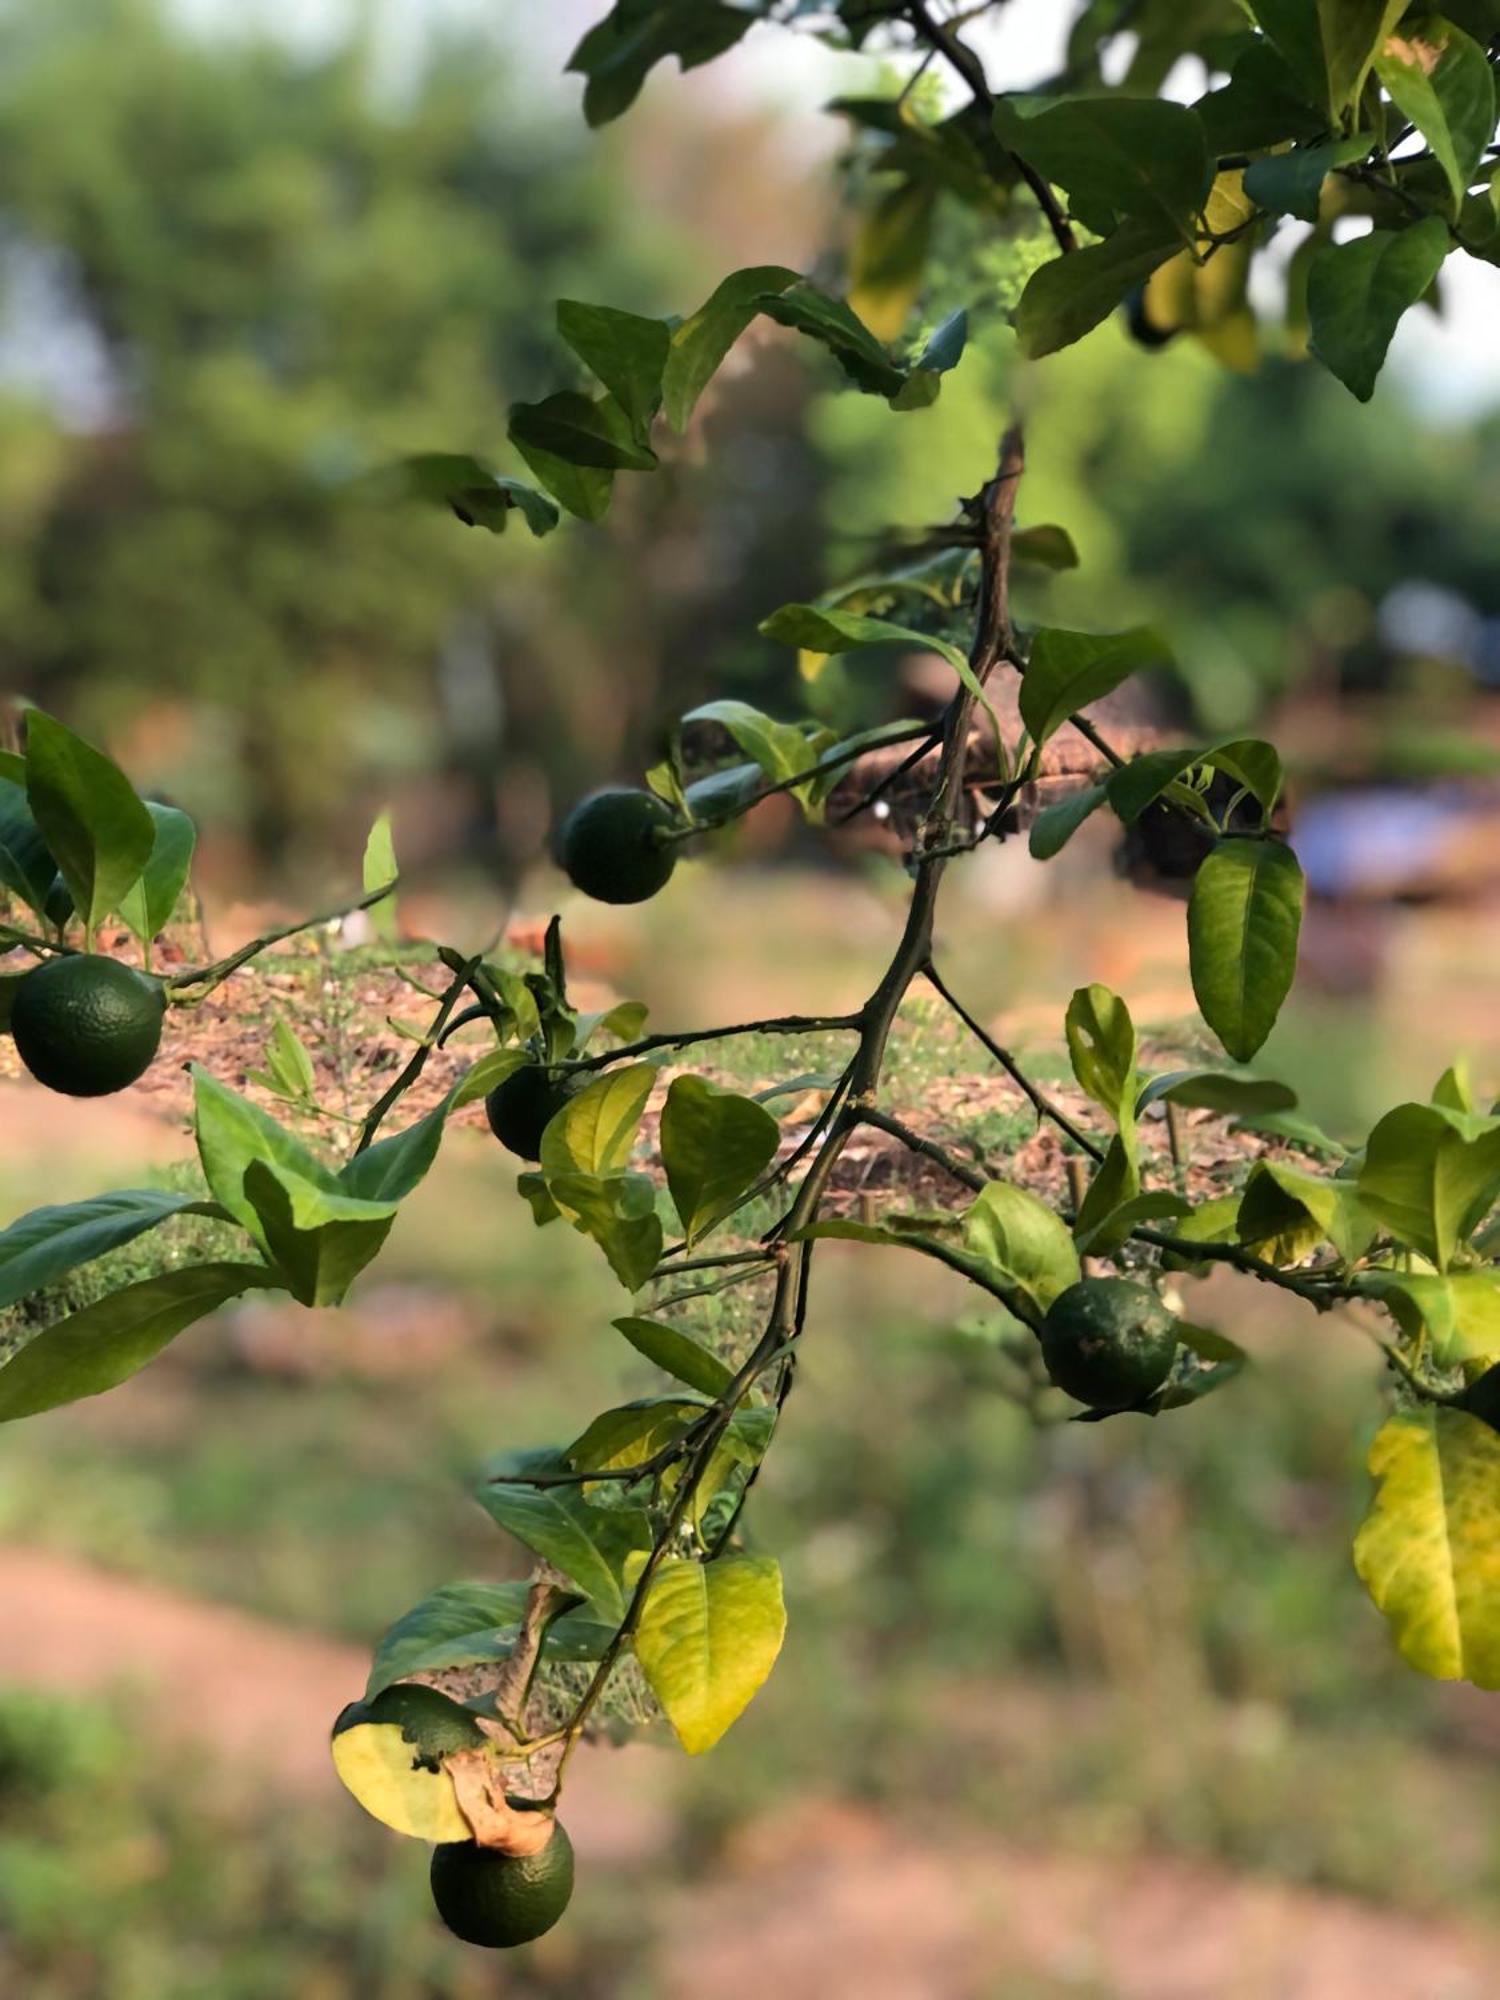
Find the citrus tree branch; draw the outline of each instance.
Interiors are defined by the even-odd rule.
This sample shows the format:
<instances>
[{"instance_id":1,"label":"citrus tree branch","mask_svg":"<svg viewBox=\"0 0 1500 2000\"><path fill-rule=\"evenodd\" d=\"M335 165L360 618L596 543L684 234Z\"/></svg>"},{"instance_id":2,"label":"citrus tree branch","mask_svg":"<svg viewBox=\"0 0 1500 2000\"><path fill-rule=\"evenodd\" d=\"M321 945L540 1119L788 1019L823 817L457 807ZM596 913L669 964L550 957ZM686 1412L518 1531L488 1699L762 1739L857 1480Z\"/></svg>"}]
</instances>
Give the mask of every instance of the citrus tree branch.
<instances>
[{"instance_id":1,"label":"citrus tree branch","mask_svg":"<svg viewBox=\"0 0 1500 2000\"><path fill-rule=\"evenodd\" d=\"M1040 1117L1046 1118L1097 1162L1104 1159L1105 1149L1078 1126L1027 1077L1012 1054L996 1041L948 988L932 963L928 962L922 969L929 982L969 1030L1025 1094Z\"/></svg>"}]
</instances>

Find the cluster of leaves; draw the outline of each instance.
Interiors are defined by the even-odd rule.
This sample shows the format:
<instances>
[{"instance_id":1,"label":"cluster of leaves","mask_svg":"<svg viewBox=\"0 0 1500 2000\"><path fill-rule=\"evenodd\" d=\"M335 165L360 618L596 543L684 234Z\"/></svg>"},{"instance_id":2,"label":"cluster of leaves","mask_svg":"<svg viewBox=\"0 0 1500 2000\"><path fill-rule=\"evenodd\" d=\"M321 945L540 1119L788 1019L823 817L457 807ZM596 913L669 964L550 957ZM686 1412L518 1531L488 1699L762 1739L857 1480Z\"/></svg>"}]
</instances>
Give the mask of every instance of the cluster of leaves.
<instances>
[{"instance_id":1,"label":"cluster of leaves","mask_svg":"<svg viewBox=\"0 0 1500 2000\"><path fill-rule=\"evenodd\" d=\"M147 950L171 919L188 878L197 834L189 816L173 806L141 799L116 764L41 710L26 715L26 753L0 752L0 889L28 909L50 937L61 942L75 918L90 948L100 923L116 914ZM23 941L24 934L0 925L0 940ZM14 986L7 974L0 993Z\"/></svg>"},{"instance_id":2,"label":"cluster of leaves","mask_svg":"<svg viewBox=\"0 0 1500 2000\"><path fill-rule=\"evenodd\" d=\"M1455 251L1500 263L1500 169L1495 162L1495 64L1500 15L1493 0L1457 0L1443 12L1389 0L1257 0L1257 4L1081 8L1061 76L1026 96L993 93L977 58L933 8L889 5L696 7L622 1L574 52L573 67L585 75L585 116L599 124L628 108L653 64L675 54L685 69L725 52L763 18L816 27L846 47L863 47L874 32L897 51L925 45L954 64L973 96L959 112L927 119L916 94L835 102L863 138L880 189L852 255L856 300L893 336L916 299L940 201L1004 215L1019 188L1039 196L1062 255L1033 274L1014 314L1021 351L1037 358L1075 342L1128 300L1134 326L1149 342L1189 329L1236 366L1255 358L1250 268L1288 221L1312 226L1295 251L1290 305L1317 357L1362 400L1370 396L1401 314L1433 293L1442 264ZM1191 106L1157 94L1180 57L1201 58L1213 85ZM1105 84L1105 57L1127 28L1136 45L1121 82ZM1348 217L1369 225L1367 234L1335 241L1335 225Z\"/></svg>"}]
</instances>

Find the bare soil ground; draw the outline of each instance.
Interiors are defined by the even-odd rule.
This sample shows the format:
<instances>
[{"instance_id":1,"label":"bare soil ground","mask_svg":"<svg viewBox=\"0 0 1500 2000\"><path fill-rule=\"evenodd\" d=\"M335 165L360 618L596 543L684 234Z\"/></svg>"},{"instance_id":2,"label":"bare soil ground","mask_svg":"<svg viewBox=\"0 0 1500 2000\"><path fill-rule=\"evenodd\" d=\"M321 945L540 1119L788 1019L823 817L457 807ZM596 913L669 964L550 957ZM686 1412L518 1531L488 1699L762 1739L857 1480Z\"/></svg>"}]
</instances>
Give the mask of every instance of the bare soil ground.
<instances>
[{"instance_id":1,"label":"bare soil ground","mask_svg":"<svg viewBox=\"0 0 1500 2000\"><path fill-rule=\"evenodd\" d=\"M1356 1902L1159 1857L1093 1858L1035 1852L955 1826L945 1843L914 1840L886 1816L817 1801L752 1823L736 1837L712 1878L675 1893L691 1898L692 1924L665 1926L672 1943L659 1970L663 2000L709 1991L734 2000L940 2000L988 2000L1032 1977L1050 1990L1127 2000L1481 2000L1500 1989L1500 1934L1372 1910ZM335 1782L325 1747L330 1719L364 1684L363 1653L43 1552L0 1547L0 1680L87 1692L118 1686L134 1690L151 1728L199 1741L224 1762L228 1777L295 1799L331 1794ZM581 1757L570 1785L570 1829L584 1858L604 1867L635 1868L663 1855L673 1832L668 1758L640 1748Z\"/></svg>"}]
</instances>

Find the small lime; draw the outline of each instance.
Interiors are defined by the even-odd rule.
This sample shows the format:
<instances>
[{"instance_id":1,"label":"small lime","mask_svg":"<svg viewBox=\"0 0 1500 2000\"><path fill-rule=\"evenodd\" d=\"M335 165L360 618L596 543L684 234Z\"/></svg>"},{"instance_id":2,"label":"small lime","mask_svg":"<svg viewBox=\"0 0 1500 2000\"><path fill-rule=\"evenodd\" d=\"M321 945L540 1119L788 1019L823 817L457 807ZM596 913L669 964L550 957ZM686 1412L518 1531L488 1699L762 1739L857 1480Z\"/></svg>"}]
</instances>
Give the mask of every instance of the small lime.
<instances>
[{"instance_id":1,"label":"small lime","mask_svg":"<svg viewBox=\"0 0 1500 2000\"><path fill-rule=\"evenodd\" d=\"M554 1927L570 1901L574 1879L574 1854L568 1835L560 1824L555 1823L549 1841L536 1855L510 1856L466 1842L437 1845L433 1853L430 1878L432 1892L439 1915L453 1933L468 1944L502 1949L530 1942Z\"/></svg>"},{"instance_id":2,"label":"small lime","mask_svg":"<svg viewBox=\"0 0 1500 2000\"><path fill-rule=\"evenodd\" d=\"M1079 1401L1103 1410L1129 1409L1145 1401L1163 1385L1171 1369L1177 1343L1175 1318L1152 1289L1122 1278L1083 1279L1060 1294L1045 1316L1040 1337L1044 1362L1052 1382Z\"/></svg>"},{"instance_id":3,"label":"small lime","mask_svg":"<svg viewBox=\"0 0 1500 2000\"><path fill-rule=\"evenodd\" d=\"M539 1063L516 1070L485 1097L485 1108L490 1128L501 1144L524 1161L537 1161L540 1156L542 1134L549 1121L584 1084L586 1077L566 1077Z\"/></svg>"},{"instance_id":4,"label":"small lime","mask_svg":"<svg viewBox=\"0 0 1500 2000\"><path fill-rule=\"evenodd\" d=\"M121 1090L141 1077L156 1057L166 1002L161 983L115 960L96 954L72 954L55 956L26 975L15 990L10 1026L21 1060L36 1080L56 1091L78 1097L102 1096Z\"/></svg>"},{"instance_id":5,"label":"small lime","mask_svg":"<svg viewBox=\"0 0 1500 2000\"><path fill-rule=\"evenodd\" d=\"M676 847L662 836L679 825L678 817L666 802L644 790L617 788L599 791L579 803L564 821L558 840L558 858L575 887L597 900L615 905L646 901L666 885L676 865Z\"/></svg>"}]
</instances>

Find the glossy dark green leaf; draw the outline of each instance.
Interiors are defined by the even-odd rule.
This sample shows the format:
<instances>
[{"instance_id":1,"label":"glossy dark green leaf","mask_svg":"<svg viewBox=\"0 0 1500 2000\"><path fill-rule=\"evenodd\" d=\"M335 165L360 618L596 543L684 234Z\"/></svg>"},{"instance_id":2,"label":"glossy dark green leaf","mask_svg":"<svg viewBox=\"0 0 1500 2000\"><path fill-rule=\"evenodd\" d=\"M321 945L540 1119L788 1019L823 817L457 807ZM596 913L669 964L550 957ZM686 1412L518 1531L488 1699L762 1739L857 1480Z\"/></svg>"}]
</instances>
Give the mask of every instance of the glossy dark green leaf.
<instances>
[{"instance_id":1,"label":"glossy dark green leaf","mask_svg":"<svg viewBox=\"0 0 1500 2000\"><path fill-rule=\"evenodd\" d=\"M1327 246L1314 256L1308 275L1307 299L1310 348L1331 372L1362 402L1370 399L1400 318L1428 292L1452 244L1443 218L1434 216L1398 231L1380 229L1347 243Z\"/></svg>"},{"instance_id":2,"label":"glossy dark green leaf","mask_svg":"<svg viewBox=\"0 0 1500 2000\"><path fill-rule=\"evenodd\" d=\"M1315 224L1320 217L1323 185L1329 174L1339 166L1362 160L1369 154L1373 142L1369 134L1362 134L1275 154L1253 161L1244 174L1244 191L1259 207Z\"/></svg>"},{"instance_id":3,"label":"glossy dark green leaf","mask_svg":"<svg viewBox=\"0 0 1500 2000\"><path fill-rule=\"evenodd\" d=\"M27 715L27 796L30 809L90 934L106 914L117 909L149 861L156 838L154 821L121 770L108 758L38 709Z\"/></svg>"},{"instance_id":4,"label":"glossy dark green leaf","mask_svg":"<svg viewBox=\"0 0 1500 2000\"><path fill-rule=\"evenodd\" d=\"M1327 109L1329 95L1329 79L1320 20L1320 0L1253 0L1252 11L1296 80L1297 86L1311 104Z\"/></svg>"},{"instance_id":5,"label":"glossy dark green leaf","mask_svg":"<svg viewBox=\"0 0 1500 2000\"><path fill-rule=\"evenodd\" d=\"M734 343L761 309L762 300L780 293L799 282L799 274L785 267L763 266L744 269L725 278L704 305L673 332L663 382L663 406L668 422L678 431L684 430L702 393Z\"/></svg>"},{"instance_id":6,"label":"glossy dark green leaf","mask_svg":"<svg viewBox=\"0 0 1500 2000\"><path fill-rule=\"evenodd\" d=\"M1181 237L1164 223L1137 220L1123 224L1103 241L1055 258L1035 271L1025 286L1013 318L1022 354L1030 358L1041 358L1075 343L1108 317L1138 285L1183 248Z\"/></svg>"},{"instance_id":7,"label":"glossy dark green leaf","mask_svg":"<svg viewBox=\"0 0 1500 2000\"><path fill-rule=\"evenodd\" d=\"M1320 60L1312 87L1305 86L1280 52L1267 41L1258 39L1236 57L1228 83L1202 97L1194 107L1203 125L1211 154L1217 158L1255 151L1290 141L1312 141L1327 129L1326 112L1322 111L1324 84Z\"/></svg>"},{"instance_id":8,"label":"glossy dark green leaf","mask_svg":"<svg viewBox=\"0 0 1500 2000\"><path fill-rule=\"evenodd\" d=\"M607 17L584 35L569 60L568 69L585 77L584 114L589 126L599 126L620 116L634 101L651 69L659 62L675 55L684 71L710 61L734 47L753 24L754 15L714 0L617 0Z\"/></svg>"},{"instance_id":9,"label":"glossy dark green leaf","mask_svg":"<svg viewBox=\"0 0 1500 2000\"><path fill-rule=\"evenodd\" d=\"M699 1076L678 1076L670 1086L661 1120L660 1148L668 1185L688 1242L693 1242L729 1214L774 1157L779 1141L779 1126L773 1114L751 1099L721 1089Z\"/></svg>"},{"instance_id":10,"label":"glossy dark green leaf","mask_svg":"<svg viewBox=\"0 0 1500 2000\"><path fill-rule=\"evenodd\" d=\"M153 846L142 876L118 903L121 918L141 942L149 942L167 929L187 882L196 845L196 829L189 815L177 808L147 800L146 807L154 826Z\"/></svg>"},{"instance_id":11,"label":"glossy dark green leaf","mask_svg":"<svg viewBox=\"0 0 1500 2000\"><path fill-rule=\"evenodd\" d=\"M526 1608L530 1585L524 1581L504 1584L460 1583L443 1586L416 1605L386 1631L377 1646L365 1692L367 1699L401 1679L443 1668L493 1662L507 1656Z\"/></svg>"},{"instance_id":12,"label":"glossy dark green leaf","mask_svg":"<svg viewBox=\"0 0 1500 2000\"><path fill-rule=\"evenodd\" d=\"M1268 1036L1294 979L1305 888L1303 873L1291 849L1276 841L1232 838L1220 841L1199 868L1189 904L1188 931L1191 976L1200 1011L1229 1054L1237 1061L1249 1061Z\"/></svg>"},{"instance_id":13,"label":"glossy dark green leaf","mask_svg":"<svg viewBox=\"0 0 1500 2000\"><path fill-rule=\"evenodd\" d=\"M643 438L662 401L663 378L672 338L667 322L608 307L562 299L556 306L557 330L625 414L636 436Z\"/></svg>"},{"instance_id":14,"label":"glossy dark green leaf","mask_svg":"<svg viewBox=\"0 0 1500 2000\"><path fill-rule=\"evenodd\" d=\"M8 1307L69 1271L127 1243L181 1213L222 1215L217 1205L157 1188L119 1191L66 1205L41 1207L21 1217L0 1234L0 1309Z\"/></svg>"},{"instance_id":15,"label":"glossy dark green leaf","mask_svg":"<svg viewBox=\"0 0 1500 2000\"><path fill-rule=\"evenodd\" d=\"M637 439L628 417L612 397L592 399L576 391L562 391L534 404L514 404L510 410L509 436L524 455L535 453L548 460L559 460L576 467L605 471L653 469L657 461L654 453Z\"/></svg>"},{"instance_id":16,"label":"glossy dark green leaf","mask_svg":"<svg viewBox=\"0 0 1500 2000\"><path fill-rule=\"evenodd\" d=\"M348 1161L338 1174L339 1185L349 1194L369 1200L400 1202L418 1186L435 1160L443 1138L447 1118L454 1104L456 1090L424 1117L403 1130L378 1141Z\"/></svg>"},{"instance_id":17,"label":"glossy dark green leaf","mask_svg":"<svg viewBox=\"0 0 1500 2000\"><path fill-rule=\"evenodd\" d=\"M20 784L0 772L0 886L18 898L38 915L43 914L58 866L31 811L24 786L24 764Z\"/></svg>"},{"instance_id":18,"label":"glossy dark green leaf","mask_svg":"<svg viewBox=\"0 0 1500 2000\"><path fill-rule=\"evenodd\" d=\"M1207 194L1212 175L1203 128L1192 109L1166 100L1094 95L1060 100L1001 98L996 107L995 124L1004 144L1068 193L1076 210L1096 229L1116 215L1187 236Z\"/></svg>"},{"instance_id":19,"label":"glossy dark green leaf","mask_svg":"<svg viewBox=\"0 0 1500 2000\"><path fill-rule=\"evenodd\" d=\"M1048 628L1039 629L1034 638L1019 698L1021 716L1037 746L1044 744L1071 715L1108 694L1137 672L1172 664L1171 651L1155 629L1142 627L1115 634L1099 635Z\"/></svg>"},{"instance_id":20,"label":"glossy dark green leaf","mask_svg":"<svg viewBox=\"0 0 1500 2000\"><path fill-rule=\"evenodd\" d=\"M1079 828L1105 801L1108 795L1105 785L1095 784L1083 788L1044 809L1033 824L1029 833L1029 849L1034 858L1045 861L1051 859L1064 848Z\"/></svg>"},{"instance_id":21,"label":"glossy dark green leaf","mask_svg":"<svg viewBox=\"0 0 1500 2000\"><path fill-rule=\"evenodd\" d=\"M0 1423L24 1417L108 1390L144 1368L182 1330L248 1289L275 1285L275 1277L263 1267L252 1264L220 1263L174 1269L119 1290L42 1330L0 1367Z\"/></svg>"}]
</instances>

